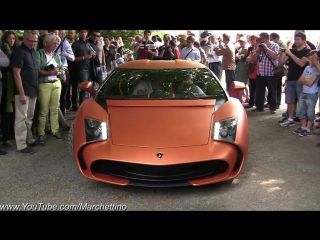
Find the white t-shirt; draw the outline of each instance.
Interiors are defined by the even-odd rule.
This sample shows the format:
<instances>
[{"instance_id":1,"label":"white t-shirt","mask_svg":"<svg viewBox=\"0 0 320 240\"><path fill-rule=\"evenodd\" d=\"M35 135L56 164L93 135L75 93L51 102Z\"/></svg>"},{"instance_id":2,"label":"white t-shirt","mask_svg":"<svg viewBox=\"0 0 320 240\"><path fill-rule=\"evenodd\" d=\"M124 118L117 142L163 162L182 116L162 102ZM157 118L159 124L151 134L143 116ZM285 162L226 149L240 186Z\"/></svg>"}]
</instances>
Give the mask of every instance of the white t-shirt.
<instances>
[{"instance_id":1,"label":"white t-shirt","mask_svg":"<svg viewBox=\"0 0 320 240\"><path fill-rule=\"evenodd\" d=\"M51 65L52 64L55 66L53 67L57 67L57 63L54 58L54 54L53 56L46 54L45 53L47 60L47 66ZM48 76L48 81L53 81L57 79L57 76L55 75L50 75L52 76Z\"/></svg>"},{"instance_id":2,"label":"white t-shirt","mask_svg":"<svg viewBox=\"0 0 320 240\"><path fill-rule=\"evenodd\" d=\"M152 87L150 82L146 81L141 81L136 87L133 92L132 95L137 95L139 90L141 90L145 92L147 94L149 94L153 92Z\"/></svg>"}]
</instances>

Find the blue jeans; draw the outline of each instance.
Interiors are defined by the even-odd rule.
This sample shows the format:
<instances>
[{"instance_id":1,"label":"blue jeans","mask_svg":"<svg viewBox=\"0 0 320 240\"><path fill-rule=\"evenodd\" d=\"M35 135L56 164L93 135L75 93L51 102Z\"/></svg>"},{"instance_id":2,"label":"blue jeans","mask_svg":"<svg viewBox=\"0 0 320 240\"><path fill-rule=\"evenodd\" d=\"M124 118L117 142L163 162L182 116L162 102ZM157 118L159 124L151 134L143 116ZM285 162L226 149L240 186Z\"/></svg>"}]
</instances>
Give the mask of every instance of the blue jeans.
<instances>
[{"instance_id":1,"label":"blue jeans","mask_svg":"<svg viewBox=\"0 0 320 240\"><path fill-rule=\"evenodd\" d=\"M97 67L96 70L96 75L97 76L93 77L92 81L94 87L95 86L97 82L99 85L99 87L102 83L102 74L103 70L102 67Z\"/></svg>"},{"instance_id":2,"label":"blue jeans","mask_svg":"<svg viewBox=\"0 0 320 240\"><path fill-rule=\"evenodd\" d=\"M294 80L296 81L287 81L286 84L285 99L285 103L287 104L291 103L295 103L300 100L300 95L302 91L303 84L298 80Z\"/></svg>"},{"instance_id":3,"label":"blue jeans","mask_svg":"<svg viewBox=\"0 0 320 240\"><path fill-rule=\"evenodd\" d=\"M315 112L315 108L318 96L318 93L301 93L300 96L299 103L299 107L297 113L298 118L300 119L304 119L307 114L308 120L309 121L313 121L316 119Z\"/></svg>"},{"instance_id":4,"label":"blue jeans","mask_svg":"<svg viewBox=\"0 0 320 240\"><path fill-rule=\"evenodd\" d=\"M220 80L221 64L221 62L211 62L213 63L209 63L209 67L211 71L215 74L218 79Z\"/></svg>"}]
</instances>

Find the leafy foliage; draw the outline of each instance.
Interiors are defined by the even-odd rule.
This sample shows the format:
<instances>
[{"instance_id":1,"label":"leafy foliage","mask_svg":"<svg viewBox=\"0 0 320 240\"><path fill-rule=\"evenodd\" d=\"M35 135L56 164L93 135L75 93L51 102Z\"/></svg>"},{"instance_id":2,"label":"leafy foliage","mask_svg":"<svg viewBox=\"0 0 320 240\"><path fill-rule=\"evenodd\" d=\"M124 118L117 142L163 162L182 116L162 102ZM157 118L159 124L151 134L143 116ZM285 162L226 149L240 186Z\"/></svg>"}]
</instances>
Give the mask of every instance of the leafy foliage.
<instances>
[{"instance_id":1,"label":"leafy foliage","mask_svg":"<svg viewBox=\"0 0 320 240\"><path fill-rule=\"evenodd\" d=\"M126 48L130 48L131 38L141 33L143 33L144 30L101 30L101 35L104 36L114 36L115 38L116 39L121 36ZM152 35L158 35L162 38L165 33L165 32L157 30L150 30L152 31ZM12 30L18 34L18 36L22 36L24 31L25 30Z\"/></svg>"}]
</instances>

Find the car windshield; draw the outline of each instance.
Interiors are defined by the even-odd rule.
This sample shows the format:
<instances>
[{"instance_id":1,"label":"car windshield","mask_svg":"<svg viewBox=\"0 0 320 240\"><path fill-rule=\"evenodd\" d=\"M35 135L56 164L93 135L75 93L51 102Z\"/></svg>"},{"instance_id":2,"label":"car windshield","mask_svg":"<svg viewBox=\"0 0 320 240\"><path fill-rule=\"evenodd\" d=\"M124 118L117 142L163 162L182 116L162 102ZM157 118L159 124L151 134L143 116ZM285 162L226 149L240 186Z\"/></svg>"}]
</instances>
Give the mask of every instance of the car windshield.
<instances>
[{"instance_id":1,"label":"car windshield","mask_svg":"<svg viewBox=\"0 0 320 240\"><path fill-rule=\"evenodd\" d=\"M220 83L208 68L183 69L125 69L117 68L101 87L96 96L97 99L105 98L108 99L211 99L222 99L226 98L226 94Z\"/></svg>"}]
</instances>

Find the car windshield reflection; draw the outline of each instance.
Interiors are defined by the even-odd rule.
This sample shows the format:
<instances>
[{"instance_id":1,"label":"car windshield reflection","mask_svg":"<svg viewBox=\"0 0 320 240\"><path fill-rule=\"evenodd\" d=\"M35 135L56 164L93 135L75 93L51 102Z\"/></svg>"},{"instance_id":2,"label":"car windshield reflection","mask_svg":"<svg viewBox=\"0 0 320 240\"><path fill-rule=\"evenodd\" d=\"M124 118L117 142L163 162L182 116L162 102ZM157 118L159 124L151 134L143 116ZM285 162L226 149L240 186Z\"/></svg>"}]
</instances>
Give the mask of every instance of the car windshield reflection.
<instances>
[{"instance_id":1,"label":"car windshield reflection","mask_svg":"<svg viewBox=\"0 0 320 240\"><path fill-rule=\"evenodd\" d=\"M101 87L96 98L117 99L222 99L226 97L226 93L219 82L208 68L197 68L195 69L116 69L112 75Z\"/></svg>"}]
</instances>

